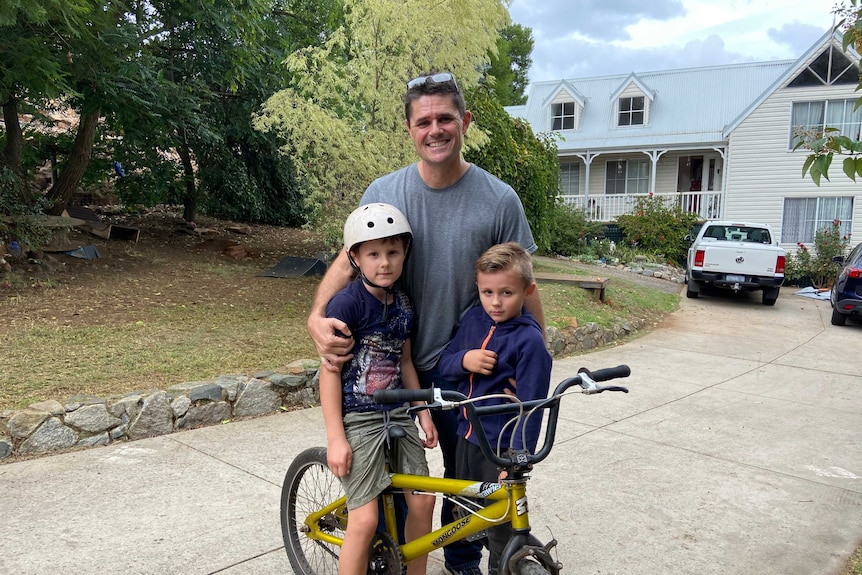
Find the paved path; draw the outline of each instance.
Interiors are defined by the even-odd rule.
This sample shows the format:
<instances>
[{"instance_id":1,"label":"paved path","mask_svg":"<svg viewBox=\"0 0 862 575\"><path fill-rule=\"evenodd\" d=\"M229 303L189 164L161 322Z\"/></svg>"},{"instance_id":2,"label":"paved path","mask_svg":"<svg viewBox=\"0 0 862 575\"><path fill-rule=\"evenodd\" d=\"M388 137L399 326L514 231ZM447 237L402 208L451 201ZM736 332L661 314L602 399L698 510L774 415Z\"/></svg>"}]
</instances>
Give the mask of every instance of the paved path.
<instances>
[{"instance_id":1,"label":"paved path","mask_svg":"<svg viewBox=\"0 0 862 575\"><path fill-rule=\"evenodd\" d=\"M554 362L555 382L584 365L594 369L627 362L632 368L631 393L567 398L555 450L531 480L531 509L538 538L557 537L566 574L836 575L862 538L862 384L858 364L862 326L829 326L829 303L800 298L785 289L774 308L762 306L757 295L689 300L657 330L628 344ZM306 447L324 443L320 409L310 409L78 452L0 465L0 573L29 574L275 574L291 573L280 539L278 512L281 479L292 457ZM433 559L429 573L439 574L439 560ZM436 452L431 463L440 468Z\"/></svg>"}]
</instances>

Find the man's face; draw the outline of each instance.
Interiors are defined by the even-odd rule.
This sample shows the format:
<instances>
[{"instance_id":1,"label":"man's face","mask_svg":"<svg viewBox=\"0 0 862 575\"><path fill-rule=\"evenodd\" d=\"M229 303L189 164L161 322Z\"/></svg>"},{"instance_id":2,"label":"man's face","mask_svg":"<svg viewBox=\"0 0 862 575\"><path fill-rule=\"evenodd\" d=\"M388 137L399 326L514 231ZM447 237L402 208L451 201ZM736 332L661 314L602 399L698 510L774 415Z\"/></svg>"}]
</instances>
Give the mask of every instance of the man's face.
<instances>
[{"instance_id":1,"label":"man's face","mask_svg":"<svg viewBox=\"0 0 862 575\"><path fill-rule=\"evenodd\" d=\"M468 110L462 119L451 96L443 94L422 96L411 103L411 116L407 123L407 127L420 159L428 164L441 166L451 163L459 162L464 136L469 125L471 117Z\"/></svg>"}]
</instances>

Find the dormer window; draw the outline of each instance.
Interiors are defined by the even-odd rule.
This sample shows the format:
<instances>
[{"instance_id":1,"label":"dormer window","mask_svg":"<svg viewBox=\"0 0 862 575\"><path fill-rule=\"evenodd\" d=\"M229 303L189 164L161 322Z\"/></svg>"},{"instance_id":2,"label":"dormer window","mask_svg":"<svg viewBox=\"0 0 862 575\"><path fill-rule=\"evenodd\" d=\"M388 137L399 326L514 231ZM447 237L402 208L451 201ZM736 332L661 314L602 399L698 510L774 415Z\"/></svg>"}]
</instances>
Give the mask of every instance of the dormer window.
<instances>
[{"instance_id":1,"label":"dormer window","mask_svg":"<svg viewBox=\"0 0 862 575\"><path fill-rule=\"evenodd\" d=\"M575 102L561 102L551 104L551 110L552 130L558 131L561 130L575 130L576 109Z\"/></svg>"},{"instance_id":2,"label":"dormer window","mask_svg":"<svg viewBox=\"0 0 862 575\"><path fill-rule=\"evenodd\" d=\"M645 114L645 99L642 95L635 97L621 97L618 101L619 105L618 122L618 126L639 126L644 124Z\"/></svg>"},{"instance_id":3,"label":"dormer window","mask_svg":"<svg viewBox=\"0 0 862 575\"><path fill-rule=\"evenodd\" d=\"M563 80L556 89L542 104L547 116L547 129L554 131L576 131L580 129L580 123L585 105L585 101L575 88Z\"/></svg>"}]
</instances>

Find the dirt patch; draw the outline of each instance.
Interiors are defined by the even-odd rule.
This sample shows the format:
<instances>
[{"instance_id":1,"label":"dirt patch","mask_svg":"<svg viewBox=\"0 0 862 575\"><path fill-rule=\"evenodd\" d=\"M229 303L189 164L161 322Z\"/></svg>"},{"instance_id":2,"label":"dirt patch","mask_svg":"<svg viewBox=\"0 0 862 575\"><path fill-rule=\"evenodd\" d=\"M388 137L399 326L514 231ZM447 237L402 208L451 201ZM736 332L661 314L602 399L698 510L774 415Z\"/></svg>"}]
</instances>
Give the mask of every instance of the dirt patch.
<instances>
[{"instance_id":1,"label":"dirt patch","mask_svg":"<svg viewBox=\"0 0 862 575\"><path fill-rule=\"evenodd\" d=\"M239 224L202 217L195 228L186 225L175 210L161 209L133 215L101 214L110 223L141 229L138 242L102 239L86 232L73 230L67 234L72 245L96 246L100 257L93 259L81 259L62 253L34 253L32 258L8 258L12 269L0 275L0 329L25 322L89 325L135 321L148 310L156 307L219 301L229 302L240 294L244 299L267 307L277 301L281 306L289 305L290 299L299 296L289 283L257 275L287 256L314 258L324 247L319 236L306 230L260 225ZM307 306L308 294L301 294L301 305Z\"/></svg>"}]
</instances>

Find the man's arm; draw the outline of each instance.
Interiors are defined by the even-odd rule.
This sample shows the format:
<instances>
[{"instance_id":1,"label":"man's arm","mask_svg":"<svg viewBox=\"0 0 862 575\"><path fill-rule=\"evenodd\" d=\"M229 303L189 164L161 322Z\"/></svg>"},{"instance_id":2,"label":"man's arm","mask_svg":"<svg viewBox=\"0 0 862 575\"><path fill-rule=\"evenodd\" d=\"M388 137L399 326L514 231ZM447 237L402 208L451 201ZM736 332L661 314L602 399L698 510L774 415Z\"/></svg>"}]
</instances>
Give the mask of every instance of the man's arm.
<instances>
[{"instance_id":1,"label":"man's arm","mask_svg":"<svg viewBox=\"0 0 862 575\"><path fill-rule=\"evenodd\" d=\"M350 330L343 321L325 316L326 305L332 297L351 282L355 274L345 253L342 249L328 269L317 290L307 322L307 330L312 339L321 359L321 366L327 370L336 372L340 371L341 366L352 357L349 353L354 344ZM342 334L347 338L336 335L336 331Z\"/></svg>"}]
</instances>

